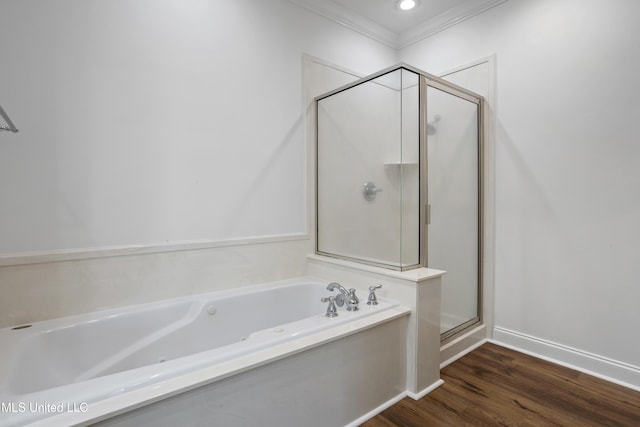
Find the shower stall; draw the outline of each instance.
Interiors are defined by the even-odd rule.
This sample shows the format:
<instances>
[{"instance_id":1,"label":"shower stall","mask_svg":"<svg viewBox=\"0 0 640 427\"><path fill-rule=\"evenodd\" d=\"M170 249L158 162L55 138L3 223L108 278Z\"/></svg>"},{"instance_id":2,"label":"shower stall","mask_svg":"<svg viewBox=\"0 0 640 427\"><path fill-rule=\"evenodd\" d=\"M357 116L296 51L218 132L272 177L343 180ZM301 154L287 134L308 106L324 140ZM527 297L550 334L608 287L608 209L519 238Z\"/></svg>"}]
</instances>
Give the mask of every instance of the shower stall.
<instances>
[{"instance_id":1,"label":"shower stall","mask_svg":"<svg viewBox=\"0 0 640 427\"><path fill-rule=\"evenodd\" d=\"M482 128L483 98L475 93L407 65L401 64L356 81L316 98L317 115L316 192L316 253L396 270L407 270L423 266L446 270L442 285L441 330L443 341L481 320L482 256Z\"/></svg>"}]
</instances>

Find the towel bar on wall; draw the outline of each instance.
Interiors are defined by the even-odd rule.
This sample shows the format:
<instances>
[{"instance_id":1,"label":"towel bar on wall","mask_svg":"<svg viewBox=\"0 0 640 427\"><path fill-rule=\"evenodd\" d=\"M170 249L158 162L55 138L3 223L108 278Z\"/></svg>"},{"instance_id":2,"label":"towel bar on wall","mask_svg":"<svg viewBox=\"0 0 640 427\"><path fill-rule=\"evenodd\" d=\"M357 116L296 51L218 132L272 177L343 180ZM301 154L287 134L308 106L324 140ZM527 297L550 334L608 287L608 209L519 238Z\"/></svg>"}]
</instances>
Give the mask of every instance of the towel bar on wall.
<instances>
[{"instance_id":1,"label":"towel bar on wall","mask_svg":"<svg viewBox=\"0 0 640 427\"><path fill-rule=\"evenodd\" d=\"M6 122L7 126L0 126L0 131L10 131L16 133L20 131L14 126L14 125L0 104L0 115L5 122Z\"/></svg>"}]
</instances>

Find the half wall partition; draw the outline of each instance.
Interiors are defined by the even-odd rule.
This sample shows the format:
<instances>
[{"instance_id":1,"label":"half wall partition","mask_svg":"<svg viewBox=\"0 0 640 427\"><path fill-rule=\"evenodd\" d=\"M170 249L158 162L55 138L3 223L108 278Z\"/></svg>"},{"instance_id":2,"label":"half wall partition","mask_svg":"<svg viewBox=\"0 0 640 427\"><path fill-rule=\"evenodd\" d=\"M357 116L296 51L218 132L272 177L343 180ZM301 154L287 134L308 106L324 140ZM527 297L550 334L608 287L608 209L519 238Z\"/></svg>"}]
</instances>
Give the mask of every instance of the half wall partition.
<instances>
[{"instance_id":1,"label":"half wall partition","mask_svg":"<svg viewBox=\"0 0 640 427\"><path fill-rule=\"evenodd\" d=\"M482 223L482 97L467 90L405 64L401 64L367 77L316 98L317 108L316 253L397 270L406 270L422 266L446 270L448 274L443 278L442 333L446 337L469 325L480 322Z\"/></svg>"}]
</instances>

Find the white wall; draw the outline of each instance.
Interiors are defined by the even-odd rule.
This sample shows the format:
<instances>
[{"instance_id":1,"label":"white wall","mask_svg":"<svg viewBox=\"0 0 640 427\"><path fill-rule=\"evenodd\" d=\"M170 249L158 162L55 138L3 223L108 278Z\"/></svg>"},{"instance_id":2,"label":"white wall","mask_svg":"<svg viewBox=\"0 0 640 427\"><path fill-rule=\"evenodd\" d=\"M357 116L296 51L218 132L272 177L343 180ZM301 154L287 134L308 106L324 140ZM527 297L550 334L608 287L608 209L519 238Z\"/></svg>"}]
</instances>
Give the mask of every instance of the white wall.
<instances>
[{"instance_id":1,"label":"white wall","mask_svg":"<svg viewBox=\"0 0 640 427\"><path fill-rule=\"evenodd\" d=\"M15 134L0 132L0 262L0 326L198 291L297 275L304 271L304 255L313 249L308 235L306 142L303 136L302 54L308 53L366 74L395 63L394 51L284 0L230 2L149 0L125 1L36 0L16 1L0 0L0 35L3 59L0 69L0 101L22 132ZM37 266L17 254L66 249L114 247L117 255L120 247L225 241L223 248L50 263L40 256ZM299 236L308 240L234 247L234 240L276 235L276 240ZM226 284L212 283L216 277L224 277ZM215 264L224 270L212 275ZM66 258L87 257L80 252Z\"/></svg>"},{"instance_id":2,"label":"white wall","mask_svg":"<svg viewBox=\"0 0 640 427\"><path fill-rule=\"evenodd\" d=\"M0 147L0 193L3 199L0 254L147 243L230 239L306 232L301 99L301 53L306 51L366 72L391 63L394 53L285 1L216 2L196 0L186 2L140 0L92 1L64 0L53 3L44 1L3 2L0 20L0 35L5 42L1 80L2 102L22 131L16 135L3 134Z\"/></svg>"},{"instance_id":3,"label":"white wall","mask_svg":"<svg viewBox=\"0 0 640 427\"><path fill-rule=\"evenodd\" d=\"M557 350L554 357L585 366L594 361L592 369L640 387L640 345L636 331L639 320L640 191L640 146L637 142L640 119L640 103L636 100L640 89L640 28L636 22L640 12L640 3L630 0L513 0L401 51L401 60L436 73L489 56L497 54L497 96L495 272L495 325L501 339L513 340L541 352ZM607 363L613 364L615 373L607 371Z\"/></svg>"}]
</instances>

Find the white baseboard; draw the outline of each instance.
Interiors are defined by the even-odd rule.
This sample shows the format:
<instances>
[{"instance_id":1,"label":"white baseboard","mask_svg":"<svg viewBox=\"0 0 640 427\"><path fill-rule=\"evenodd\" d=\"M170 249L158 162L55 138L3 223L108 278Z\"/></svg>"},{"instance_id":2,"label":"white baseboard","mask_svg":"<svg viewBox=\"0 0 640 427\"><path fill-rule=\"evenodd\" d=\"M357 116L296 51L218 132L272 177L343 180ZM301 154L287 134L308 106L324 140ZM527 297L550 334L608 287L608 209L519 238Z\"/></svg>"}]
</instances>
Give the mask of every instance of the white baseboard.
<instances>
[{"instance_id":1,"label":"white baseboard","mask_svg":"<svg viewBox=\"0 0 640 427\"><path fill-rule=\"evenodd\" d=\"M415 400L418 400L445 383L443 380L439 380L418 393L414 393L407 391L401 393L371 411L348 424L346 427L357 427L369 420L390 407L394 405L406 397L410 397Z\"/></svg>"},{"instance_id":2,"label":"white baseboard","mask_svg":"<svg viewBox=\"0 0 640 427\"><path fill-rule=\"evenodd\" d=\"M428 387L424 389L419 392L415 393L407 391L407 396L415 400L419 400L420 399L439 387L443 384L444 384L444 381L440 379Z\"/></svg>"},{"instance_id":3,"label":"white baseboard","mask_svg":"<svg viewBox=\"0 0 640 427\"><path fill-rule=\"evenodd\" d=\"M640 367L635 366L614 360L598 355L549 341L514 331L498 327L494 327L493 339L488 341L536 357L609 381L640 392Z\"/></svg>"},{"instance_id":4,"label":"white baseboard","mask_svg":"<svg viewBox=\"0 0 640 427\"><path fill-rule=\"evenodd\" d=\"M470 330L441 346L440 351L440 369L442 369L453 362L479 347L487 341L487 330L486 325L482 324Z\"/></svg>"},{"instance_id":5,"label":"white baseboard","mask_svg":"<svg viewBox=\"0 0 640 427\"><path fill-rule=\"evenodd\" d=\"M390 407L394 405L407 396L407 392L406 391L399 394L395 397L391 399L359 418L348 424L346 427L357 427L369 420Z\"/></svg>"}]
</instances>

